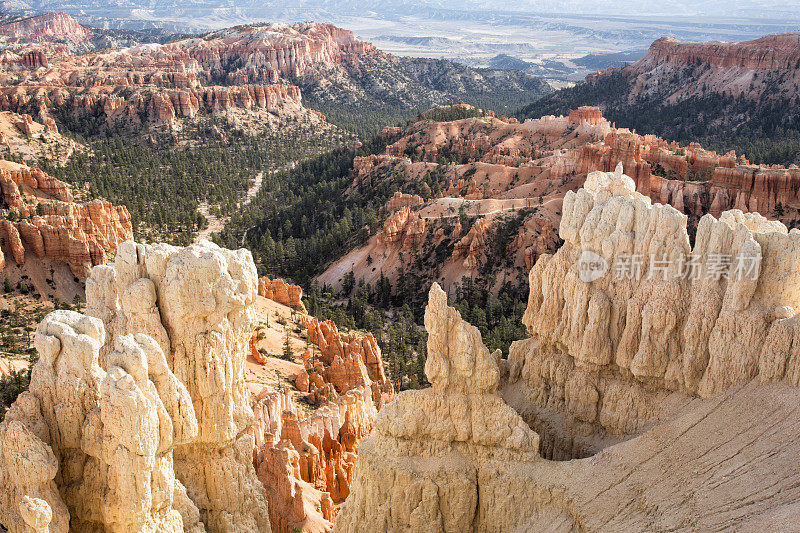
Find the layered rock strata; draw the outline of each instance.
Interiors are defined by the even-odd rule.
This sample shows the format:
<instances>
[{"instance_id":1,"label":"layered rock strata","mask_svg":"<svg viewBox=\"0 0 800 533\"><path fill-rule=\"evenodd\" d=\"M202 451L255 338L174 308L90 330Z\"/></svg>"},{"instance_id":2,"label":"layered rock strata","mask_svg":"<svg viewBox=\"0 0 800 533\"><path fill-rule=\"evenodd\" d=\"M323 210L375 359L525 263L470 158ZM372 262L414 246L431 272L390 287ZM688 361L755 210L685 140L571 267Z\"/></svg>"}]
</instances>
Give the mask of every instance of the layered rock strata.
<instances>
[{"instance_id":1,"label":"layered rock strata","mask_svg":"<svg viewBox=\"0 0 800 533\"><path fill-rule=\"evenodd\" d=\"M689 43L666 37L658 39L651 44L647 55L626 67L599 72L586 78L590 81L620 69L632 82L631 98L652 95L658 95L668 103L673 103L692 97L706 97L712 94L745 98L749 100L773 100L787 94L794 95L800 81L797 71L800 60L800 35L797 31L770 35L754 40L735 43L715 41ZM692 73L687 78L686 72Z\"/></svg>"},{"instance_id":2,"label":"layered rock strata","mask_svg":"<svg viewBox=\"0 0 800 533\"><path fill-rule=\"evenodd\" d=\"M0 36L31 42L66 41L74 44L79 43L87 38L90 32L69 15L62 13L49 13L44 15L29 18L19 21L0 25Z\"/></svg>"},{"instance_id":3,"label":"layered rock strata","mask_svg":"<svg viewBox=\"0 0 800 533\"><path fill-rule=\"evenodd\" d=\"M746 158L733 152L717 153L692 142L687 147L652 135L643 135L616 126L604 118L598 107L582 107L563 117L546 116L521 123L485 116L442 122L422 120L383 131L388 143L384 153L354 158L351 191L355 193L365 187L388 186L400 188L385 206L386 219L370 241L334 262L317 280L340 289L346 280L342 272L353 271L357 279L375 285L382 275L392 283L409 270L424 279L437 280L449 291L465 277L476 278L492 262L496 292L505 279L520 284L540 254L554 252L560 244L556 231L561 217L561 205L566 192L578 190L592 171L612 172L619 163L634 181L637 191L657 202L670 205L689 216L689 234L693 239L697 223L706 212L718 217L726 210L736 209L778 219L791 227L797 225L800 214L800 168L749 164ZM511 226L519 229L503 252L491 254L487 245L507 241L503 234ZM409 191L423 193L418 201ZM466 235L467 220L474 222Z\"/></svg>"},{"instance_id":4,"label":"layered rock strata","mask_svg":"<svg viewBox=\"0 0 800 533\"><path fill-rule=\"evenodd\" d=\"M74 203L72 195L67 185L37 169L8 162L0 172L0 215L6 220L0 220L0 258L10 256L18 266L24 265L28 252L40 260L49 259L68 263L75 276L85 279L90 268L106 262L106 253L114 251L118 244L133 237L130 217L126 208L98 200L82 204Z\"/></svg>"},{"instance_id":5,"label":"layered rock strata","mask_svg":"<svg viewBox=\"0 0 800 533\"><path fill-rule=\"evenodd\" d=\"M91 49L90 32L67 15L55 14L0 26L0 39L5 47L0 63L0 110L31 114L44 120L61 113L102 118L108 127L145 124L180 129L184 119L192 119L199 113L223 114L243 127L248 123L231 115L243 115L273 126L288 118L305 123L322 123L321 115L302 107L299 87L289 83L315 69L335 67L376 50L370 44L356 39L351 32L330 25L310 23L291 25L282 24L242 26L208 35L204 39L191 38L165 43L76 54L77 49Z\"/></svg>"}]
</instances>

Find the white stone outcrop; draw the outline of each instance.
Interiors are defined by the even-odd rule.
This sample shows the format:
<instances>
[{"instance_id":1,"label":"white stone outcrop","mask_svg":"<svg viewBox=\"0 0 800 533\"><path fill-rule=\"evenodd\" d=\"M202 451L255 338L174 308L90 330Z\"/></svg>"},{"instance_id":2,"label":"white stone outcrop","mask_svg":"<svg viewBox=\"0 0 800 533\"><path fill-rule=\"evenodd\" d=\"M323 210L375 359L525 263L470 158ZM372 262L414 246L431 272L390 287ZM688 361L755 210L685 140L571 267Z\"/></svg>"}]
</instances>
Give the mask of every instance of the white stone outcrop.
<instances>
[{"instance_id":1,"label":"white stone outcrop","mask_svg":"<svg viewBox=\"0 0 800 533\"><path fill-rule=\"evenodd\" d=\"M565 244L555 255L542 257L530 273L530 301L524 321L532 337L512 344L508 361L496 360L480 342L480 334L445 303L445 294L434 284L424 318L429 334L426 370L432 389L403 392L379 413L373 435L362 442L355 482L335 524L334 531L632 531L649 530L782 529L796 515L800 469L793 460L799 449L795 411L800 397L800 358L795 344L800 288L800 233L759 216L735 211L701 219L694 247L690 246L685 216L669 206L652 205L618 169L615 173L593 173L583 189L565 198L560 232ZM634 253L641 257L641 275L617 277L617 259ZM693 253L692 264L715 275L687 275L681 262ZM588 251L593 269L610 270L586 277L579 260ZM726 268L711 265L715 254L732 256ZM733 274L745 262L755 270L743 277Z\"/></svg>"},{"instance_id":2,"label":"white stone outcrop","mask_svg":"<svg viewBox=\"0 0 800 533\"><path fill-rule=\"evenodd\" d=\"M248 251L228 251L206 241L183 249L164 245L147 246L128 242L119 247L115 263L96 267L87 281L87 311L90 317L64 310L50 313L36 330L36 347L41 359L33 368L30 390L19 397L0 426L0 523L13 533L25 531L56 532L98 530L128 532L270 532L266 495L253 467L253 413L244 380L244 364L252 327L257 272Z\"/></svg>"},{"instance_id":3,"label":"white stone outcrop","mask_svg":"<svg viewBox=\"0 0 800 533\"><path fill-rule=\"evenodd\" d=\"M616 173L593 172L582 190L565 196L560 233L566 244L555 254L541 257L530 273L530 295L524 321L532 337L513 344L509 355L510 383L523 385L530 410L546 410L565 413L565 433L615 437L636 433L658 414L667 394L709 398L759 376L762 381L784 380L800 386L800 353L792 339L800 333L795 316L800 306L800 233L756 213L724 212L718 220L707 214L700 220L693 249L686 228L687 217L670 206L652 205L650 199L634 191L633 181L618 169ZM580 256L588 251L603 259L609 271L591 282L581 279ZM593 453L588 443L556 442L554 456L577 456Z\"/></svg>"},{"instance_id":4,"label":"white stone outcrop","mask_svg":"<svg viewBox=\"0 0 800 533\"><path fill-rule=\"evenodd\" d=\"M87 530L160 532L203 531L196 506L182 495L184 489L174 476L173 447L196 437L198 427L188 392L170 371L161 348L146 335L126 335L116 338L106 371L99 366L99 353L106 339L102 321L70 311L54 311L36 329L36 347L41 357L34 367L29 391L22 394L0 425L0 473L3 489L0 493L0 520L11 532Z\"/></svg>"},{"instance_id":5,"label":"white stone outcrop","mask_svg":"<svg viewBox=\"0 0 800 533\"><path fill-rule=\"evenodd\" d=\"M186 385L198 420L198 436L191 442L177 446L175 452L175 474L186 487L189 496L198 506L202 520L210 531L270 531L266 495L252 465L254 416L244 378L244 365L254 321L253 303L257 289L257 275L250 251L244 250L230 251L204 241L185 248L162 245L145 245L128 242L120 244L114 264L96 267L87 281L87 312L103 320L110 335L117 336L136 331L148 334L169 354L169 364L178 380Z\"/></svg>"},{"instance_id":6,"label":"white stone outcrop","mask_svg":"<svg viewBox=\"0 0 800 533\"><path fill-rule=\"evenodd\" d=\"M496 393L500 380L499 351L491 354L483 344L478 329L461 320L459 312L447 306L445 293L435 283L431 289L424 322L429 333L426 373L433 388L403 392L379 413L373 434L359 445L359 464L350 497L346 500L335 523L336 531L457 531L492 530L492 524L506 523L512 526L516 519L511 510L533 495L527 488L519 487L512 492L502 481L500 472L517 464L537 461L538 436ZM504 502L495 506L499 497Z\"/></svg>"}]
</instances>

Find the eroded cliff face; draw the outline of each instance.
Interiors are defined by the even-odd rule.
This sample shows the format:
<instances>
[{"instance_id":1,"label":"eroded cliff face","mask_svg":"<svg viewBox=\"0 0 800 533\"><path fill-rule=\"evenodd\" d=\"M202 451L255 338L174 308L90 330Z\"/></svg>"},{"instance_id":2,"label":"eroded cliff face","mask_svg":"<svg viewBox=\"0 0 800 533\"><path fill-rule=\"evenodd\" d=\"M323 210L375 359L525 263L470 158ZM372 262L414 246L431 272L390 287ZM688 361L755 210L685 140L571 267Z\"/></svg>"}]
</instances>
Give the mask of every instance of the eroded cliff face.
<instances>
[{"instance_id":1,"label":"eroded cliff face","mask_svg":"<svg viewBox=\"0 0 800 533\"><path fill-rule=\"evenodd\" d=\"M81 43L90 35L90 31L78 23L76 19L65 13L48 13L44 15L29 18L16 22L0 25L0 35L21 41L36 42L63 41L73 44Z\"/></svg>"},{"instance_id":2,"label":"eroded cliff face","mask_svg":"<svg viewBox=\"0 0 800 533\"><path fill-rule=\"evenodd\" d=\"M425 320L429 335L427 373L432 389L403 392L377 416L374 433L361 443L355 482L336 522L336 530L420 531L606 530L750 528L776 527L795 513L800 469L791 458L798 451L793 403L800 399L798 364L794 342L800 283L796 254L800 253L800 232L755 214L731 211L701 218L694 247L689 244L685 215L637 193L633 179L621 173L621 165L615 173L591 172L582 190L566 194L560 232L565 243L556 254L541 257L531 272L529 305L524 321L532 337L513 344L508 362L488 353L476 329L462 321L437 285L431 289ZM629 277L615 272L629 255L639 258L641 271ZM583 254L589 253L591 269L581 268ZM696 276L682 269L687 263L700 270ZM717 267L720 256L732 259Z\"/></svg>"},{"instance_id":3,"label":"eroded cliff face","mask_svg":"<svg viewBox=\"0 0 800 533\"><path fill-rule=\"evenodd\" d=\"M106 252L113 252L118 244L133 237L129 213L124 206L114 206L107 202L96 200L82 204L73 202L72 194L68 186L38 169L4 161L0 170L0 228L0 266L4 265L8 256L18 265L24 266L27 254L33 254L39 260L48 259L67 263L76 277L85 278L92 266L106 263Z\"/></svg>"},{"instance_id":4,"label":"eroded cliff face","mask_svg":"<svg viewBox=\"0 0 800 533\"><path fill-rule=\"evenodd\" d=\"M87 313L102 319L110 336L114 337L132 332L146 333L162 346L177 378L187 386L198 420L198 437L175 449L175 473L199 508L202 520L210 531L269 531L266 497L252 466L253 438L251 432L254 421L249 392L244 381L244 362L249 346L254 317L252 307L257 288L255 265L247 250L229 251L205 241L182 249L164 245L139 245L129 241L119 246L115 263L94 268L87 282Z\"/></svg>"},{"instance_id":5,"label":"eroded cliff face","mask_svg":"<svg viewBox=\"0 0 800 533\"><path fill-rule=\"evenodd\" d=\"M794 94L800 80L797 73L800 60L800 32L790 32L770 35L751 41L732 43L715 41L695 43L684 43L671 38L661 38L651 44L648 55L622 70L633 80L632 97L654 94L667 97L667 101L673 103L689 97L716 93L755 99L776 97L784 88ZM665 88L654 82L653 77L666 80L676 76L683 78L684 72L692 69L697 74L690 83L667 83L668 95L661 94ZM777 84L778 91L772 91L770 85Z\"/></svg>"},{"instance_id":6,"label":"eroded cliff face","mask_svg":"<svg viewBox=\"0 0 800 533\"><path fill-rule=\"evenodd\" d=\"M297 310L303 313L307 312L302 301L302 287L290 284L281 279L275 279L271 280L267 277L261 277L258 282L258 293L259 295L277 302L281 304Z\"/></svg>"},{"instance_id":7,"label":"eroded cliff face","mask_svg":"<svg viewBox=\"0 0 800 533\"><path fill-rule=\"evenodd\" d=\"M293 84L311 68L325 68L355 59L374 48L346 31L331 25L310 23L293 25L257 25L219 31L202 39L184 39L161 45L153 44L78 54L70 51L90 33L69 16L56 14L50 17L38 17L18 23L0 26L0 38L8 47L0 61L0 109L30 114L45 120L57 113L69 112L79 117L102 118L110 128L128 124L177 128L200 113L219 115L243 114L275 127L277 117L315 124L323 121L319 114L303 108L299 87Z\"/></svg>"},{"instance_id":8,"label":"eroded cliff face","mask_svg":"<svg viewBox=\"0 0 800 533\"><path fill-rule=\"evenodd\" d=\"M20 395L0 425L0 475L4 480L0 494L0 521L10 532L88 530L123 531L205 531L196 508L173 473L174 446L189 442L197 436L198 424L188 391L169 368L162 348L150 337L139 334L107 339L102 321L70 311L54 311L36 328L36 345L40 358L33 370L30 390ZM105 347L105 367L100 367L100 355Z\"/></svg>"},{"instance_id":9,"label":"eroded cliff face","mask_svg":"<svg viewBox=\"0 0 800 533\"><path fill-rule=\"evenodd\" d=\"M145 246L128 241L119 246L115 263L95 267L87 281L87 316L61 310L50 314L37 329L36 346L41 360L34 366L31 391L21 395L0 427L0 471L4 477L0 521L11 531L40 531L50 522L51 531L99 529L111 531L270 531L266 494L252 466L254 416L244 378L244 364L253 321L252 305L258 282L250 252L224 250L206 241L183 249L164 245Z\"/></svg>"}]
</instances>

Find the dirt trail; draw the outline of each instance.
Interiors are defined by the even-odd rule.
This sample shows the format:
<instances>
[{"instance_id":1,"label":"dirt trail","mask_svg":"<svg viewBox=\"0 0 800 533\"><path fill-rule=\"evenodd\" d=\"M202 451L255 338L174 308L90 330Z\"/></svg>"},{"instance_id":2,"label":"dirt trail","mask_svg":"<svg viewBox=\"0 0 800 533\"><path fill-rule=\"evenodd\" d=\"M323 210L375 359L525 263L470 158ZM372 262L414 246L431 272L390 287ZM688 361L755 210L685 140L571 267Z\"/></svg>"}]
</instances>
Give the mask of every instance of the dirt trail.
<instances>
[{"instance_id":1,"label":"dirt trail","mask_svg":"<svg viewBox=\"0 0 800 533\"><path fill-rule=\"evenodd\" d=\"M222 230L230 217L226 217L220 218L210 213L210 207L206 202L202 202L198 207L198 211L204 215L208 221L208 226L204 229L198 232L192 242L198 242L205 239L210 239L211 235ZM255 196L261 187L263 179L263 172L259 172L256 176L254 181L250 188L247 190L245 198L243 202L239 204L239 208L245 207Z\"/></svg>"}]
</instances>

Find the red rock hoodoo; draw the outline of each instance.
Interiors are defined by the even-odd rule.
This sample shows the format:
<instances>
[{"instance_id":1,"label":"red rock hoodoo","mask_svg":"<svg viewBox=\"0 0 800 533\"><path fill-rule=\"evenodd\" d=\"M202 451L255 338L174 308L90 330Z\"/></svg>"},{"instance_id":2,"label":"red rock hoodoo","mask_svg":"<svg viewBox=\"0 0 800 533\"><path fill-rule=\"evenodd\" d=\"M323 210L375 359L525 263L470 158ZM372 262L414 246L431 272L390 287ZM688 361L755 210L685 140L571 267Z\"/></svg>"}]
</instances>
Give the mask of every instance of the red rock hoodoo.
<instances>
[{"instance_id":1,"label":"red rock hoodoo","mask_svg":"<svg viewBox=\"0 0 800 533\"><path fill-rule=\"evenodd\" d=\"M92 266L105 263L107 251L114 251L119 243L133 239L130 217L125 206L114 206L107 202L96 200L83 204L74 203L69 187L38 169L4 161L0 174L0 215L4 220L0 221L0 235L2 254L11 256L17 265L24 265L27 251L39 258L67 262L77 277L85 278Z\"/></svg>"},{"instance_id":2,"label":"red rock hoodoo","mask_svg":"<svg viewBox=\"0 0 800 533\"><path fill-rule=\"evenodd\" d=\"M354 476L359 440L369 434L379 409L394 397L393 386L386 376L377 342L371 334L361 337L351 334L341 335L332 321L320 322L311 317L300 316L314 347L303 355L303 369L294 379L299 392L308 393L308 399L319 407L309 416L293 402L291 390L276 390L265 388L252 405L256 416L254 464L259 477L267 490L272 527L275 532L289 533L295 526L305 530L330 531L339 506L348 495Z\"/></svg>"},{"instance_id":3,"label":"red rock hoodoo","mask_svg":"<svg viewBox=\"0 0 800 533\"><path fill-rule=\"evenodd\" d=\"M302 288L296 285L289 284L281 279L270 280L267 276L259 279L258 290L259 295L305 313L307 312L302 300Z\"/></svg>"}]
</instances>

